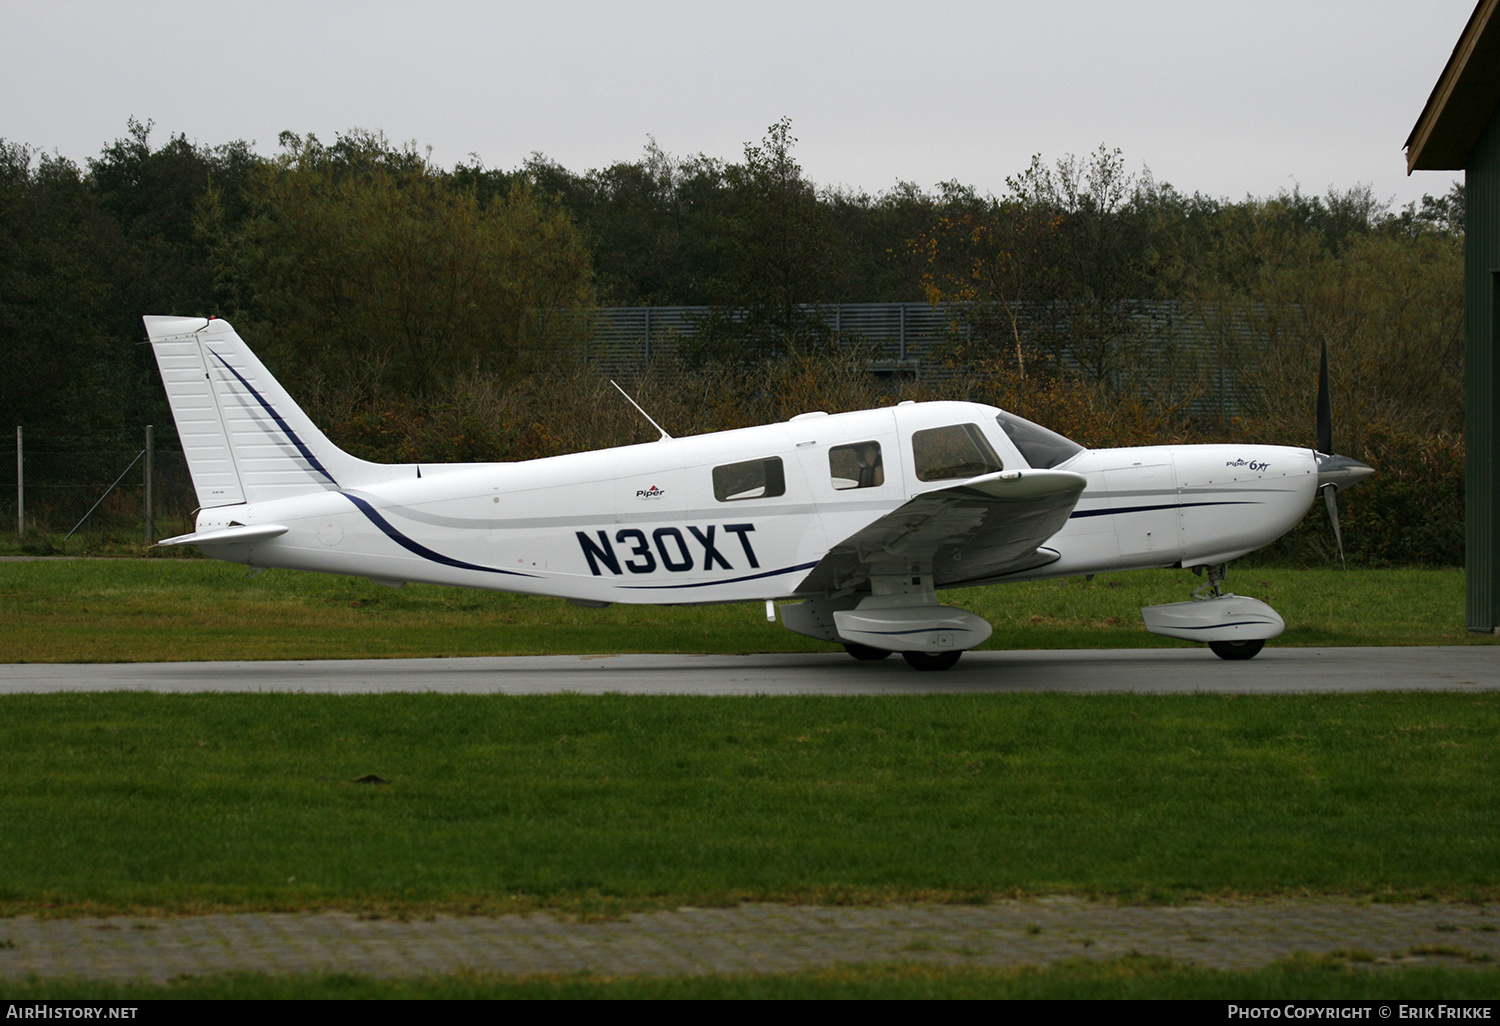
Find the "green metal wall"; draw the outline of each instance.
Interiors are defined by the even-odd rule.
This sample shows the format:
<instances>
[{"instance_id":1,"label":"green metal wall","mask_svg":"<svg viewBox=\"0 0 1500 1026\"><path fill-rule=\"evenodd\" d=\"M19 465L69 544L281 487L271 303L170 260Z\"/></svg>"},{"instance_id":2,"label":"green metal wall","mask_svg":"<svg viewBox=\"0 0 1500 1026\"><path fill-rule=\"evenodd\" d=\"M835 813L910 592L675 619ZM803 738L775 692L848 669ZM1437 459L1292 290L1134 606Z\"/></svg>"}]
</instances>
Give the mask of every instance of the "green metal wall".
<instances>
[{"instance_id":1,"label":"green metal wall","mask_svg":"<svg viewBox=\"0 0 1500 1026\"><path fill-rule=\"evenodd\" d=\"M1469 630L1490 632L1500 626L1500 475L1495 464L1500 453L1500 433L1497 429L1496 401L1500 394L1500 340L1496 315L1500 294L1500 108L1496 111L1469 158L1466 174L1467 212L1466 235L1466 357L1465 383L1467 464L1466 469L1466 622Z\"/></svg>"}]
</instances>

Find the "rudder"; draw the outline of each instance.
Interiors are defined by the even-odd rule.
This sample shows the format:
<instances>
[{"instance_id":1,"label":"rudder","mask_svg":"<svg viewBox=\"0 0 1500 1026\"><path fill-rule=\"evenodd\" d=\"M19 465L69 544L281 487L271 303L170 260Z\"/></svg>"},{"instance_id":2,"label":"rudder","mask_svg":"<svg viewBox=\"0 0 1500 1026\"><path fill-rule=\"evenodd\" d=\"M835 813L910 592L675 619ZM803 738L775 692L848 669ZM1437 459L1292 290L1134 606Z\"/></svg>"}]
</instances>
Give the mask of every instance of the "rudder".
<instances>
[{"instance_id":1,"label":"rudder","mask_svg":"<svg viewBox=\"0 0 1500 1026\"><path fill-rule=\"evenodd\" d=\"M143 319L158 364L201 508L270 500L392 479L412 473L413 469L369 463L341 451L318 429L225 320L147 315Z\"/></svg>"}]
</instances>

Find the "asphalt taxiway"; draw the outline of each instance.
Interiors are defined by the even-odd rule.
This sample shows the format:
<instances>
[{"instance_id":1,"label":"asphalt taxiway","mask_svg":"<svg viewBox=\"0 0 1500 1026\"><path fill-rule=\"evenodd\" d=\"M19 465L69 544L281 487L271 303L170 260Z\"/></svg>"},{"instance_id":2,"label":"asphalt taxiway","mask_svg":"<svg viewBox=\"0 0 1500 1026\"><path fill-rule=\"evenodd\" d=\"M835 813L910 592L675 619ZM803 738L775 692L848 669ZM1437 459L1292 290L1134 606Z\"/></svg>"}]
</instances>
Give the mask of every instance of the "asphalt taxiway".
<instances>
[{"instance_id":1,"label":"asphalt taxiway","mask_svg":"<svg viewBox=\"0 0 1500 1026\"><path fill-rule=\"evenodd\" d=\"M898 656L879 662L858 662L840 653L735 655L610 655L290 661L176 662L99 664L28 663L0 665L0 694L96 691L376 693L403 692L527 694L584 693L747 695L1058 692L1081 693L1294 693L1411 690L1483 691L1500 689L1500 644L1444 647L1268 648L1253 660L1234 662L1217 659L1205 649L1162 649L969 652L951 671L912 671Z\"/></svg>"},{"instance_id":2,"label":"asphalt taxiway","mask_svg":"<svg viewBox=\"0 0 1500 1026\"><path fill-rule=\"evenodd\" d=\"M1040 965L1066 958L1104 959L1146 954L1228 969L1253 968L1298 953L1370 952L1371 965L1431 964L1488 961L1500 954L1494 906L1422 902L1390 905L1294 899L1156 907L1121 906L1064 897L995 902L989 905L856 908L763 905L641 913L606 923L570 923L548 915L371 920L347 913L210 915L161 918L60 919L17 915L0 928L0 980L79 978L168 980L181 974L346 972L380 976L475 971L509 974L592 971L614 975L789 971L824 965L895 960L995 966ZM1202 649L976 652L945 672L914 672L898 658L860 663L838 653L725 656L639 655L373 660L0 665L0 694L104 691L377 693L381 692L858 695L963 692L1289 693L1388 690L1489 691L1500 689L1500 644L1434 648L1269 648L1254 660L1226 663Z\"/></svg>"}]
</instances>

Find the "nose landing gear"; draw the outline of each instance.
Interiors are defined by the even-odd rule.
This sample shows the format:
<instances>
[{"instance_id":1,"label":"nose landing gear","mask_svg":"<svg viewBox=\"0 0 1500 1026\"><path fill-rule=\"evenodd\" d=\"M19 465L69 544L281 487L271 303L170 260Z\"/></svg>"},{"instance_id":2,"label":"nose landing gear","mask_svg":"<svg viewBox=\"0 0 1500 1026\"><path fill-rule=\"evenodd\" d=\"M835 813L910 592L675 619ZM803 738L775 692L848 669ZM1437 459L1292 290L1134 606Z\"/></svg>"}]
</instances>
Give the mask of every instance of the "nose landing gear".
<instances>
[{"instance_id":1,"label":"nose landing gear","mask_svg":"<svg viewBox=\"0 0 1500 1026\"><path fill-rule=\"evenodd\" d=\"M1193 567L1195 574L1207 570L1208 581L1193 592L1193 599L1186 602L1144 607L1142 613L1147 630L1160 635L1207 643L1214 654L1226 660L1246 660L1261 652L1266 640L1276 637L1284 630L1284 621L1271 607L1259 600L1240 596L1224 591L1222 585L1226 575L1226 565L1219 564L1206 567Z\"/></svg>"},{"instance_id":2,"label":"nose landing gear","mask_svg":"<svg viewBox=\"0 0 1500 1026\"><path fill-rule=\"evenodd\" d=\"M1209 642L1209 648L1216 655L1225 660L1244 660L1252 658L1261 651L1265 643L1263 639L1237 641L1217 641Z\"/></svg>"}]
</instances>

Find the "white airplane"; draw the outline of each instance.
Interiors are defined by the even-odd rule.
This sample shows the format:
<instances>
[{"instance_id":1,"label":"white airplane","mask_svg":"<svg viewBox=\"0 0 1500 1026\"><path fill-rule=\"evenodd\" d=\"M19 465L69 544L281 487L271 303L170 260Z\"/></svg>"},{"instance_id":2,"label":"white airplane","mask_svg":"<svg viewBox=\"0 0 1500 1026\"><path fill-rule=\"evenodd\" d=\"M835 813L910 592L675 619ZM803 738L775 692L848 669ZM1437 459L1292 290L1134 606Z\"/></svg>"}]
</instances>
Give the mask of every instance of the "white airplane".
<instances>
[{"instance_id":1,"label":"white airplane","mask_svg":"<svg viewBox=\"0 0 1500 1026\"><path fill-rule=\"evenodd\" d=\"M200 503L194 532L158 544L195 545L212 557L239 563L354 575L395 586L410 581L557 596L583 606L764 601L768 615L798 633L841 644L858 660L899 653L917 669L947 669L991 634L991 625L971 612L938 604L938 589L1156 567L1182 567L1209 574L1193 600L1143 609L1148 631L1207 643L1224 659L1252 658L1285 624L1266 603L1222 591L1225 564L1280 537L1303 517L1320 489L1328 496L1374 471L1352 460L1292 447L1241 444L1157 446L1092 450L1004 410L970 402L926 402L834 415L808 412L781 423L640 444L515 463L381 465L355 458L331 444L223 319L144 317Z\"/></svg>"}]
</instances>

